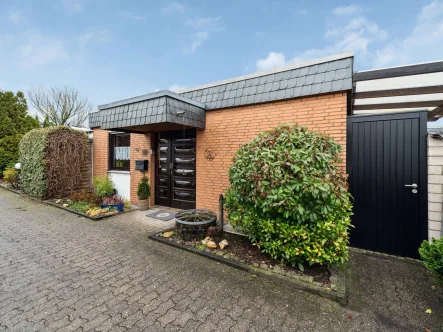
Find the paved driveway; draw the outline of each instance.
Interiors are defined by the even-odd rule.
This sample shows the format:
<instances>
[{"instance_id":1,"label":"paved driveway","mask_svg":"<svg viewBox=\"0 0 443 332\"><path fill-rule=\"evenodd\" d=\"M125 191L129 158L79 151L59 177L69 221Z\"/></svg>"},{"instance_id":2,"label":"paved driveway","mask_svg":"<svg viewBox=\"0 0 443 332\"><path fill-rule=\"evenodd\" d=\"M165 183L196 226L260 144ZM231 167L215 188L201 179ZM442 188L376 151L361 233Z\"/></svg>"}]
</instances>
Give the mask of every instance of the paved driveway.
<instances>
[{"instance_id":1,"label":"paved driveway","mask_svg":"<svg viewBox=\"0 0 443 332\"><path fill-rule=\"evenodd\" d=\"M248 274L185 252L147 240L147 234L157 230L166 224L151 222L136 212L97 222L91 222L58 209L33 202L0 188L0 331L229 331L423 331L423 327L435 331L443 330L443 293L441 288L432 289L433 280L421 265L357 254L352 254L352 270L349 280L350 303L346 308L320 297L252 277ZM423 313L428 307L434 312L430 315Z\"/></svg>"}]
</instances>

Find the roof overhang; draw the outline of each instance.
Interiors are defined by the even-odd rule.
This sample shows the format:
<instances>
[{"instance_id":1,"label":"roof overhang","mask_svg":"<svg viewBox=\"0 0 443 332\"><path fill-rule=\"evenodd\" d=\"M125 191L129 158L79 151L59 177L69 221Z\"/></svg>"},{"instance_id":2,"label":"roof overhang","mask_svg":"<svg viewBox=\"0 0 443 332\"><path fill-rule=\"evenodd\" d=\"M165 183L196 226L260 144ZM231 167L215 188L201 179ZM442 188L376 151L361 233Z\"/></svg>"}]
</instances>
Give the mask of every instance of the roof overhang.
<instances>
[{"instance_id":1,"label":"roof overhang","mask_svg":"<svg viewBox=\"0 0 443 332\"><path fill-rule=\"evenodd\" d=\"M115 130L131 132L141 132L141 133L185 128L205 128L205 105L180 95L168 90L160 91L133 98L98 106L98 111L90 114L89 119L90 127L95 128L99 127L106 130Z\"/></svg>"},{"instance_id":2,"label":"roof overhang","mask_svg":"<svg viewBox=\"0 0 443 332\"><path fill-rule=\"evenodd\" d=\"M443 115L443 61L437 61L433 62L423 63L395 67L356 72L353 76L353 95L352 108L353 114L368 114L394 112L403 111L414 111L418 108L428 108L428 121L435 121Z\"/></svg>"}]
</instances>

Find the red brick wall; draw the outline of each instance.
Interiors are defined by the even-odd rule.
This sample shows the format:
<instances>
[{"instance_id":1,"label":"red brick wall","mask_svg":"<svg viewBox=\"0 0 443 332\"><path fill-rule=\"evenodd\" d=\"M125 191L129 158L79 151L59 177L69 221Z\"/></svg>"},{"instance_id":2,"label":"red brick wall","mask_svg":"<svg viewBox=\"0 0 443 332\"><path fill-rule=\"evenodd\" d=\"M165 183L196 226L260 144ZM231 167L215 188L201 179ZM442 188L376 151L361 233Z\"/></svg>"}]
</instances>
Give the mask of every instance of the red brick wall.
<instances>
[{"instance_id":1,"label":"red brick wall","mask_svg":"<svg viewBox=\"0 0 443 332\"><path fill-rule=\"evenodd\" d=\"M206 129L197 131L197 208L207 208L218 212L218 196L225 191L229 185L228 176L228 170L234 155L240 145L251 140L259 133L285 123L296 123L306 126L312 130L329 134L339 143L343 146L341 168L345 171L346 151L346 132L347 98L346 93L337 93L327 95L302 98L248 106L244 106L206 112ZM206 148L212 148L217 153L212 161L205 160L204 155Z\"/></svg>"},{"instance_id":2,"label":"red brick wall","mask_svg":"<svg viewBox=\"0 0 443 332\"><path fill-rule=\"evenodd\" d=\"M109 136L108 131L98 128L94 128L93 131L93 175L94 177L98 176L102 177L107 176L108 164L109 142Z\"/></svg>"},{"instance_id":3,"label":"red brick wall","mask_svg":"<svg viewBox=\"0 0 443 332\"><path fill-rule=\"evenodd\" d=\"M149 170L146 174L149 180L151 187L151 193L150 202L153 206L154 202L154 187L155 183L154 179L155 169L155 155L150 154L151 147L154 147L153 136L155 135L147 134L131 134L130 143L130 154L131 158L130 165L130 189L131 195L130 199L133 204L137 204L138 200L137 195L137 191L138 185L140 181L144 174L140 171L135 170L135 160L149 160Z\"/></svg>"}]
</instances>

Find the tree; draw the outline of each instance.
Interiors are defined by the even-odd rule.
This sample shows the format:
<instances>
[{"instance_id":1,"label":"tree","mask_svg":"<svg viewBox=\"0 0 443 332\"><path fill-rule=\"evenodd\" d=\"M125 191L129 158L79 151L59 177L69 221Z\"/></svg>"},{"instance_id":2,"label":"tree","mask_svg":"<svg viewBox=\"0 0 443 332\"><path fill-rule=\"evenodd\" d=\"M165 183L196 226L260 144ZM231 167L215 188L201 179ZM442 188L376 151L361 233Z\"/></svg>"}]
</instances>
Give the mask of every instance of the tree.
<instances>
[{"instance_id":1,"label":"tree","mask_svg":"<svg viewBox=\"0 0 443 332\"><path fill-rule=\"evenodd\" d=\"M53 125L58 126L62 125L69 126L82 126L87 118L89 113L92 109L87 97L81 95L81 93L75 89L66 86L62 88L51 88L47 89L42 87L35 88L28 92L29 98L32 105L39 113L45 121L45 125Z\"/></svg>"},{"instance_id":2,"label":"tree","mask_svg":"<svg viewBox=\"0 0 443 332\"><path fill-rule=\"evenodd\" d=\"M39 121L28 114L28 109L26 100L22 92L17 92L15 95L13 92L0 90L0 176L6 167L11 166L18 161L18 144L22 137L22 135L35 128L40 128Z\"/></svg>"}]
</instances>

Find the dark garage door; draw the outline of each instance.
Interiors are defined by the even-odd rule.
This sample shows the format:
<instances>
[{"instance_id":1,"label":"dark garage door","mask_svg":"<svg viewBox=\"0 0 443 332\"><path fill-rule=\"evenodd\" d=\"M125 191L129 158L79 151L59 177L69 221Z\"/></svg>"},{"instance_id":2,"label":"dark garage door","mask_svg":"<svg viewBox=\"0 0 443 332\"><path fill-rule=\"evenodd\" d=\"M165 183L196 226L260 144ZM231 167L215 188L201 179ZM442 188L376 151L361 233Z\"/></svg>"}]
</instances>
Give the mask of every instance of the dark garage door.
<instances>
[{"instance_id":1,"label":"dark garage door","mask_svg":"<svg viewBox=\"0 0 443 332\"><path fill-rule=\"evenodd\" d=\"M381 252L397 255L418 258L417 250L423 240L427 238L427 111L419 112L395 113L382 115L360 116L352 116L348 118L347 131L347 171L349 175L350 191L354 199L353 222L354 228L351 233L351 246Z\"/></svg>"}]
</instances>

